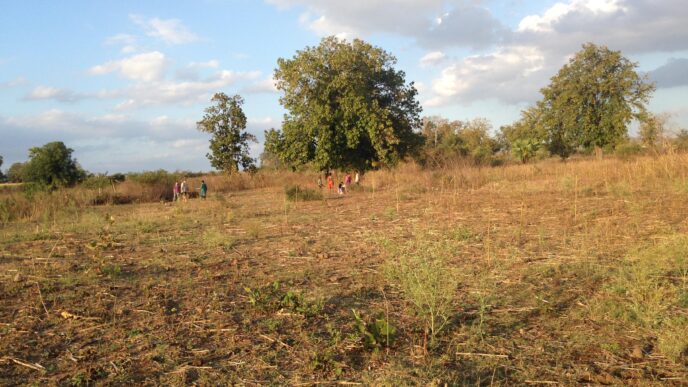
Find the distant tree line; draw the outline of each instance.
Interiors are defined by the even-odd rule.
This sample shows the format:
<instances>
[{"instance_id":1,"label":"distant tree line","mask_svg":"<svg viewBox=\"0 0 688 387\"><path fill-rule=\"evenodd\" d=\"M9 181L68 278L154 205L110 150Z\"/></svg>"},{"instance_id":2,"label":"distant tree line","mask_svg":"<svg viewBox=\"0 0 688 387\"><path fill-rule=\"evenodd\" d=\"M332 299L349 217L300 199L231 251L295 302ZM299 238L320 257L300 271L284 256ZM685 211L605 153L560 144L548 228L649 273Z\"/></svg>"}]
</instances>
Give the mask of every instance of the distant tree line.
<instances>
[{"instance_id":1,"label":"distant tree line","mask_svg":"<svg viewBox=\"0 0 688 387\"><path fill-rule=\"evenodd\" d=\"M406 82L404 71L395 69L396 58L384 50L357 39L350 41L327 36L317 46L304 48L289 59L279 58L274 75L277 88L283 93L280 102L286 110L281 129L266 130L262 166L266 168L308 168L324 171L335 169L355 169L361 171L393 165L404 159L413 159L430 169L464 161L479 165L500 163L508 156L521 162L555 155L565 159L575 153L609 152L636 153L643 150L688 149L688 131L682 130L672 136L667 135L667 116L653 114L647 111L647 105L655 86L637 72L637 65L616 51L590 43L585 44L541 91L542 98L522 112L519 120L503 127L493 134L490 122L483 118L455 122L438 116L421 118L422 111L413 82ZM243 111L244 100L239 95L229 96L221 92L214 95L197 128L211 135L208 157L212 166L221 172L256 171L255 161L250 154L250 144L257 142L256 137L246 131L247 118ZM50 190L73 185L93 176L84 171L72 156L73 151L60 141L29 149L29 162L12 164L5 175L0 171L1 181L26 182ZM640 141L631 141L627 127L634 120L638 121ZM104 181L110 177L97 175Z\"/></svg>"}]
</instances>

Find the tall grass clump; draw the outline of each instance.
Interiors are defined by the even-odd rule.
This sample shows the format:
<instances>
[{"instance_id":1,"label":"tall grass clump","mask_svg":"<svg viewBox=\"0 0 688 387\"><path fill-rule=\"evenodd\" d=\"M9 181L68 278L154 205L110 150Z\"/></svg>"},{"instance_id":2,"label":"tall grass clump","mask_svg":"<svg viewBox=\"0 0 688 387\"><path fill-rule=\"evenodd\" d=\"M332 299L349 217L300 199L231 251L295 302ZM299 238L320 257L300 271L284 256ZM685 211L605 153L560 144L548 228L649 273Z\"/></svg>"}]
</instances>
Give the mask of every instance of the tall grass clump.
<instances>
[{"instance_id":1,"label":"tall grass clump","mask_svg":"<svg viewBox=\"0 0 688 387\"><path fill-rule=\"evenodd\" d=\"M599 314L628 326L642 330L657 341L657 349L667 357L677 362L688 362L688 317L685 313L688 308L688 235L672 236L660 245L642 249L631 253L605 289L596 309Z\"/></svg>"},{"instance_id":2,"label":"tall grass clump","mask_svg":"<svg viewBox=\"0 0 688 387\"><path fill-rule=\"evenodd\" d=\"M422 323L424 331L430 338L430 345L434 346L438 336L448 324L455 311L454 302L459 281L456 270L450 265L449 260L452 255L452 247L447 243L440 240L434 240L430 234L419 234L401 244L387 240L382 240L382 245L388 254L388 258L384 266L384 273L387 280L392 286L399 288L407 300L413 311Z\"/></svg>"},{"instance_id":3,"label":"tall grass clump","mask_svg":"<svg viewBox=\"0 0 688 387\"><path fill-rule=\"evenodd\" d=\"M322 200L323 196L321 192L314 189L304 188L298 185L293 185L285 188L285 194L288 200L293 201L303 201Z\"/></svg>"}]
</instances>

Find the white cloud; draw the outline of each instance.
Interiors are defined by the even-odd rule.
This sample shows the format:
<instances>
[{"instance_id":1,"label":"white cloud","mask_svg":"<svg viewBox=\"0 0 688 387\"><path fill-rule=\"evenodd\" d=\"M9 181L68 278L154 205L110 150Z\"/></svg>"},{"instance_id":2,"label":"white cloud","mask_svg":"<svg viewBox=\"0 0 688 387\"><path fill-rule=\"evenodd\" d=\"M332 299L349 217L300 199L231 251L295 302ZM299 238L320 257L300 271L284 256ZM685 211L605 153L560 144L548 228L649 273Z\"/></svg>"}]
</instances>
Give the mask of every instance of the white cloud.
<instances>
[{"instance_id":1,"label":"white cloud","mask_svg":"<svg viewBox=\"0 0 688 387\"><path fill-rule=\"evenodd\" d=\"M227 70L220 70L203 80L175 82L164 80L153 82L142 82L136 83L130 87L120 90L116 94L126 100L116 106L116 110L123 110L140 108L148 106L172 104L180 104L189 105L197 103L207 103L213 94L238 82L254 80L260 76L260 72L255 71L245 72L239 72Z\"/></svg>"},{"instance_id":2,"label":"white cloud","mask_svg":"<svg viewBox=\"0 0 688 387\"><path fill-rule=\"evenodd\" d=\"M495 98L508 103L531 102L537 94L537 90L541 87L539 81L546 79L549 74L543 73L546 62L542 52L534 47L517 46L501 49L491 54L470 56L466 58L455 62L443 69L440 77L433 82L433 90L436 96L425 103L429 106L437 106L453 103L460 103L467 104L477 100Z\"/></svg>"},{"instance_id":3,"label":"white cloud","mask_svg":"<svg viewBox=\"0 0 688 387\"><path fill-rule=\"evenodd\" d=\"M477 2L458 0L350 0L345 2L322 0L267 0L281 9L298 6L304 7L305 11L301 14L300 23L305 27L320 36L333 35L346 38L361 37L374 33L386 33L410 37L427 47L467 46L472 47L482 47L501 40L505 29L489 10Z\"/></svg>"},{"instance_id":4,"label":"white cloud","mask_svg":"<svg viewBox=\"0 0 688 387\"><path fill-rule=\"evenodd\" d=\"M276 85L275 80L271 77L255 82L242 89L242 91L249 94L266 93L274 93L278 92Z\"/></svg>"},{"instance_id":5,"label":"white cloud","mask_svg":"<svg viewBox=\"0 0 688 387\"><path fill-rule=\"evenodd\" d=\"M444 53L440 51L434 51L428 53L421 58L420 63L421 67L427 67L436 65L443 61L447 57Z\"/></svg>"},{"instance_id":6,"label":"white cloud","mask_svg":"<svg viewBox=\"0 0 688 387\"><path fill-rule=\"evenodd\" d=\"M538 32L545 31L553 31L553 25L559 22L568 15L576 13L597 16L603 16L627 11L627 9L621 5L621 1L617 0L574 0L567 3L557 3L548 9L541 15L531 15L522 19L518 27L518 31L534 31Z\"/></svg>"},{"instance_id":7,"label":"white cloud","mask_svg":"<svg viewBox=\"0 0 688 387\"><path fill-rule=\"evenodd\" d=\"M104 43L107 46L121 46L120 52L124 54L131 54L138 51L138 41L136 36L128 34L121 33L107 38Z\"/></svg>"},{"instance_id":8,"label":"white cloud","mask_svg":"<svg viewBox=\"0 0 688 387\"><path fill-rule=\"evenodd\" d=\"M183 68L176 70L176 78L184 80L199 80L201 76L201 71L208 69L214 69L219 67L219 61L215 59L204 62L192 62Z\"/></svg>"},{"instance_id":9,"label":"white cloud","mask_svg":"<svg viewBox=\"0 0 688 387\"><path fill-rule=\"evenodd\" d=\"M8 81L4 82L0 82L0 90L4 89L8 89L16 87L23 85L27 83L27 80L23 77L18 77Z\"/></svg>"},{"instance_id":10,"label":"white cloud","mask_svg":"<svg viewBox=\"0 0 688 387\"><path fill-rule=\"evenodd\" d=\"M92 67L89 71L90 74L97 75L101 75L114 72L118 72L122 76L129 79L147 82L155 81L163 77L167 64L166 56L157 50L152 52L144 53L120 60L112 61Z\"/></svg>"},{"instance_id":11,"label":"white cloud","mask_svg":"<svg viewBox=\"0 0 688 387\"><path fill-rule=\"evenodd\" d=\"M130 15L130 19L145 30L147 35L153 37L160 39L169 44L179 44L190 43L198 40L198 36L192 32L178 19L161 19L156 17L147 19L139 15Z\"/></svg>"},{"instance_id":12,"label":"white cloud","mask_svg":"<svg viewBox=\"0 0 688 387\"><path fill-rule=\"evenodd\" d=\"M688 49L688 28L685 23L688 18L688 8L683 0L667 0L660 2L649 0L570 0L556 3L540 13L524 17L515 30L503 35L504 40L487 53L454 60L443 68L441 75L433 81L433 91L423 103L427 107L451 104L467 104L475 101L494 100L509 104L527 102L531 103L540 97L538 92L572 55L580 49L582 44L588 42L605 45L614 50L621 50L625 56L632 56L636 53L651 53L659 55ZM684 61L677 61L661 67L651 73L661 86L684 84L683 78L686 68ZM439 25L446 24L445 15ZM429 60L434 58L429 55L425 59Z\"/></svg>"},{"instance_id":13,"label":"white cloud","mask_svg":"<svg viewBox=\"0 0 688 387\"><path fill-rule=\"evenodd\" d=\"M45 86L37 86L23 98L26 100L44 100L53 99L62 102L74 102L85 97L70 90L62 89L53 87Z\"/></svg>"}]
</instances>

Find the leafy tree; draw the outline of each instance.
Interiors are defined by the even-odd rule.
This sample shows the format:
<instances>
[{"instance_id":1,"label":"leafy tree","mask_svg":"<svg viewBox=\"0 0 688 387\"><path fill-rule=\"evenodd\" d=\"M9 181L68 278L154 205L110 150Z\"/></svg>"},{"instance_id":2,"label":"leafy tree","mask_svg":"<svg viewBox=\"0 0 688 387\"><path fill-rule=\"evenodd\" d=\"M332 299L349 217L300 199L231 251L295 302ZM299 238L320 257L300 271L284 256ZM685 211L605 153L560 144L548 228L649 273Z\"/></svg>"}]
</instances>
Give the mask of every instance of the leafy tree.
<instances>
[{"instance_id":1,"label":"leafy tree","mask_svg":"<svg viewBox=\"0 0 688 387\"><path fill-rule=\"evenodd\" d=\"M264 132L265 138L264 150L260 156L262 168L276 169L280 169L284 166L280 159L281 147L283 143L282 136L282 132L272 128Z\"/></svg>"},{"instance_id":2,"label":"leafy tree","mask_svg":"<svg viewBox=\"0 0 688 387\"><path fill-rule=\"evenodd\" d=\"M646 106L655 86L648 82L646 77L641 77L636 71L637 64L622 56L620 51L613 51L603 46L587 43L551 80L551 84L542 89L543 98L536 107L541 113L541 123L547 134L546 141L551 152L566 158L579 147L586 149L612 147L627 137L627 126L632 119L642 119L646 113Z\"/></svg>"},{"instance_id":3,"label":"leafy tree","mask_svg":"<svg viewBox=\"0 0 688 387\"><path fill-rule=\"evenodd\" d=\"M41 147L34 147L29 150L29 161L23 166L22 171L23 181L28 182L35 183L50 189L55 189L60 187L71 186L84 179L85 173L78 165L76 159L72 158L73 149L66 147L64 143L60 141L48 143Z\"/></svg>"},{"instance_id":4,"label":"leafy tree","mask_svg":"<svg viewBox=\"0 0 688 387\"><path fill-rule=\"evenodd\" d=\"M688 151L688 129L680 129L676 134L672 144L676 150L681 151L683 152Z\"/></svg>"},{"instance_id":5,"label":"leafy tree","mask_svg":"<svg viewBox=\"0 0 688 387\"><path fill-rule=\"evenodd\" d=\"M7 172L7 177L9 181L10 182L14 183L18 183L23 182L23 171L25 164L26 163L14 162L10 167Z\"/></svg>"},{"instance_id":6,"label":"leafy tree","mask_svg":"<svg viewBox=\"0 0 688 387\"><path fill-rule=\"evenodd\" d=\"M379 48L357 39L349 42L331 36L323 39L317 47L307 47L299 52L291 59L280 58L275 73L277 88L284 93L279 102L289 111L285 116L281 133L272 139L281 145L273 147L283 161L292 166L310 163L318 169L345 168L367 169L378 164L393 164L407 156L415 154L422 144L422 137L417 131L421 124L419 116L421 108L416 99L417 93L413 83L406 84L404 72L395 69L396 60L394 56Z\"/></svg>"},{"instance_id":7,"label":"leafy tree","mask_svg":"<svg viewBox=\"0 0 688 387\"><path fill-rule=\"evenodd\" d=\"M665 114L656 114L648 113L644 120L640 123L639 132L642 145L647 148L654 149L663 141L666 130L666 125L669 119L669 115Z\"/></svg>"},{"instance_id":8,"label":"leafy tree","mask_svg":"<svg viewBox=\"0 0 688 387\"><path fill-rule=\"evenodd\" d=\"M432 167L438 167L446 164L459 157L464 156L462 139L459 137L458 132L463 124L461 121L450 121L444 118L438 116L424 117L422 133L425 138L425 142L420 160L423 164Z\"/></svg>"},{"instance_id":9,"label":"leafy tree","mask_svg":"<svg viewBox=\"0 0 688 387\"><path fill-rule=\"evenodd\" d=\"M425 164L435 167L444 165L462 158L467 159L474 163L479 164L489 161L499 147L496 140L490 136L491 123L483 118L478 118L468 121L449 121L443 117L424 117L422 134L426 138L421 161Z\"/></svg>"},{"instance_id":10,"label":"leafy tree","mask_svg":"<svg viewBox=\"0 0 688 387\"><path fill-rule=\"evenodd\" d=\"M230 97L223 93L216 93L210 101L215 104L205 109L204 119L196 123L198 130L211 134L210 145L210 152L207 156L212 166L218 170L230 173L237 172L240 166L245 170L255 169L255 160L250 157L250 151L249 142L257 142L256 137L245 131L247 120L242 108L244 101L238 94Z\"/></svg>"},{"instance_id":11,"label":"leafy tree","mask_svg":"<svg viewBox=\"0 0 688 387\"><path fill-rule=\"evenodd\" d=\"M536 105L528 108L522 111L520 119L511 125L501 126L499 135L502 146L506 149L512 149L515 142L525 140L539 145L545 142L546 134L542 122L542 110Z\"/></svg>"},{"instance_id":12,"label":"leafy tree","mask_svg":"<svg viewBox=\"0 0 688 387\"><path fill-rule=\"evenodd\" d=\"M498 149L498 142L490 136L489 132L491 128L490 122L484 118L477 118L470 121L465 122L459 130L458 135L462 144L462 148L463 154L470 156L474 162L479 164L489 161Z\"/></svg>"}]
</instances>

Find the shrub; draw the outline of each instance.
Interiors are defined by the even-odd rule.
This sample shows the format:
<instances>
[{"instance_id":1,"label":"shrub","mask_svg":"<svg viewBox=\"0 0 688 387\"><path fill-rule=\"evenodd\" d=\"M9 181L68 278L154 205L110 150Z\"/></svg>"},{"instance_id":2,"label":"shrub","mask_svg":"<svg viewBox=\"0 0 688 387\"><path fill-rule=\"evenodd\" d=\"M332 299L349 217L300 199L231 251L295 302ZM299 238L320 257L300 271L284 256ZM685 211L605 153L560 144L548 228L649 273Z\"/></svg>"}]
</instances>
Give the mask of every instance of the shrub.
<instances>
[{"instance_id":1,"label":"shrub","mask_svg":"<svg viewBox=\"0 0 688 387\"><path fill-rule=\"evenodd\" d=\"M688 290L688 236L677 236L658 246L640 250L630 255L610 282L604 293L604 297L597 306L603 315L607 315L624 323L644 330L658 339L658 348L663 354L677 362L688 359L688 338L685 334L686 317L680 314L685 295Z\"/></svg>"},{"instance_id":2,"label":"shrub","mask_svg":"<svg viewBox=\"0 0 688 387\"><path fill-rule=\"evenodd\" d=\"M288 200L295 201L303 201L322 200L323 196L321 192L316 190L307 188L303 188L298 185L294 185L285 188L285 193Z\"/></svg>"},{"instance_id":3,"label":"shrub","mask_svg":"<svg viewBox=\"0 0 688 387\"><path fill-rule=\"evenodd\" d=\"M640 144L633 142L625 142L617 145L615 149L615 153L619 158L624 159L628 159L634 156L641 154L643 150Z\"/></svg>"},{"instance_id":4,"label":"shrub","mask_svg":"<svg viewBox=\"0 0 688 387\"><path fill-rule=\"evenodd\" d=\"M436 336L444 329L453 313L453 302L459 282L455 272L448 262L452 249L450 245L443 241L432 241L427 234L413 238L408 242L400 246L388 241L383 241L383 245L390 254L390 259L385 263L384 272L390 284L399 287L412 306L416 314L423 322L425 331L430 334L430 344L434 345Z\"/></svg>"}]
</instances>

